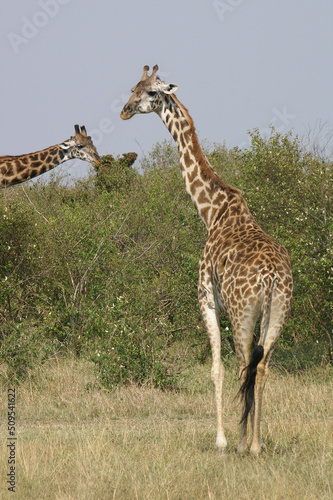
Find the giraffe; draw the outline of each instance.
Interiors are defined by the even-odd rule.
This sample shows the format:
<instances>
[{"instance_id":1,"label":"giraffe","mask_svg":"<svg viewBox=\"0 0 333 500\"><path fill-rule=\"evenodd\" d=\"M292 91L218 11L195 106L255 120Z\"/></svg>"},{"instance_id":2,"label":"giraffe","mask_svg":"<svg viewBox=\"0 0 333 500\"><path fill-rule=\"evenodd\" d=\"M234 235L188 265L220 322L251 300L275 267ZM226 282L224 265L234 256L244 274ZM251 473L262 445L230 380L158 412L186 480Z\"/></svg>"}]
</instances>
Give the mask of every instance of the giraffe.
<instances>
[{"instance_id":1,"label":"giraffe","mask_svg":"<svg viewBox=\"0 0 333 500\"><path fill-rule=\"evenodd\" d=\"M76 158L96 164L100 162L100 158L90 136L87 136L85 126L79 127L79 125L75 125L75 135L66 141L37 152L16 156L0 156L0 187L5 188L25 181L29 179L40 175L50 170L69 159Z\"/></svg>"},{"instance_id":2,"label":"giraffe","mask_svg":"<svg viewBox=\"0 0 333 500\"><path fill-rule=\"evenodd\" d=\"M275 346L290 313L293 285L290 259L287 250L278 244L260 228L254 219L240 191L222 181L212 169L199 144L192 118L174 94L178 87L174 84L167 84L156 75L158 68L156 64L148 77L149 66L144 66L142 78L132 90L132 95L121 111L121 118L126 120L137 114L154 112L158 114L176 142L180 156L180 166L186 190L195 206L207 230L207 239L199 264L198 299L201 312L209 337L212 354L211 378L215 388L217 419L216 448L222 452L226 450L227 443L224 431L222 411L222 389L225 372L221 357L220 316L222 312L228 315L232 325L236 355L239 366L240 390L242 397L242 415L240 423L240 440L237 450L241 455L247 452L247 431L249 414L252 426L250 453L257 457L261 451L260 422L263 390L267 379L269 362ZM255 325L260 316L260 339L250 355Z\"/></svg>"}]
</instances>

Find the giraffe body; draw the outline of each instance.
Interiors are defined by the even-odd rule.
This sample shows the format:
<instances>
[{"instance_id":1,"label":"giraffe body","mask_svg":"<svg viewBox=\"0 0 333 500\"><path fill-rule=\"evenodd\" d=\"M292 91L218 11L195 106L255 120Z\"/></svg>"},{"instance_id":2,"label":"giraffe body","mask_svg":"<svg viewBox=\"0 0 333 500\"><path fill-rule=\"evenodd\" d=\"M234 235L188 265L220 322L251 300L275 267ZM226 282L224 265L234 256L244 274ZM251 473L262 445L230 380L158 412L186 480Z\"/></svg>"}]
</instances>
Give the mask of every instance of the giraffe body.
<instances>
[{"instance_id":1,"label":"giraffe body","mask_svg":"<svg viewBox=\"0 0 333 500\"><path fill-rule=\"evenodd\" d=\"M262 396L268 373L268 365L275 346L289 315L291 305L293 284L290 259L286 249L278 244L260 228L254 219L240 191L222 181L214 172L200 147L192 119L187 110L174 95L177 86L173 84L167 85L156 76L157 66L153 68L152 74L148 76L149 67L145 66L141 81L134 87L132 95L121 114L122 119L129 119L135 114L155 111L161 118L177 144L180 156L180 166L186 189L207 229L207 240L199 264L198 300L210 341L212 353L212 366L211 375L215 390L217 413L217 432L216 447L222 451L226 448L227 442L224 433L222 414L222 392L224 369L221 358L220 315L225 312L231 321L243 395L243 416L241 422L241 434L238 451L243 454L247 448L247 421L250 413L253 433L250 451L253 455L258 455L261 449L260 420ZM261 332L259 341L253 352L252 360L250 356L255 324L261 315Z\"/></svg>"},{"instance_id":2,"label":"giraffe body","mask_svg":"<svg viewBox=\"0 0 333 500\"><path fill-rule=\"evenodd\" d=\"M68 140L40 151L28 154L17 156L10 156L8 155L0 157L0 187L5 188L25 181L29 179L40 175L54 168L65 161L75 158L90 162L93 164L99 163L100 159L96 149L91 139L87 134L84 126L80 127L75 124L75 135Z\"/></svg>"}]
</instances>

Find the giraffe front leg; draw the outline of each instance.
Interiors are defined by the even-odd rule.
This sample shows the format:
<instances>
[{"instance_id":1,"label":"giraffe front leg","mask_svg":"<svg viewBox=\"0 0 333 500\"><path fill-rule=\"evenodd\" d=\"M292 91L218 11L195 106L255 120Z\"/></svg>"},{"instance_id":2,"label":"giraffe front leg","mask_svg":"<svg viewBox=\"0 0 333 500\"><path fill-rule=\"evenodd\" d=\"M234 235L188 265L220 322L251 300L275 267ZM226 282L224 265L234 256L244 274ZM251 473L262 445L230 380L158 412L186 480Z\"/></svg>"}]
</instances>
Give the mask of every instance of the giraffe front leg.
<instances>
[{"instance_id":1,"label":"giraffe front leg","mask_svg":"<svg viewBox=\"0 0 333 500\"><path fill-rule=\"evenodd\" d=\"M215 391L215 396L217 415L217 429L216 446L217 450L224 452L227 447L227 441L225 437L223 426L222 403L222 391L224 375L224 369L221 358L221 343L219 323L219 315L216 310L213 293L209 293L206 288L205 293L200 293L200 287L199 290L199 303L203 319L206 327L210 342L212 354L212 358L211 379L214 385Z\"/></svg>"},{"instance_id":2,"label":"giraffe front leg","mask_svg":"<svg viewBox=\"0 0 333 500\"><path fill-rule=\"evenodd\" d=\"M216 449L219 451L224 452L227 447L227 441L224 432L223 424L222 403L222 391L224 375L224 368L222 364L221 359L215 359L213 355L213 360L211 372L211 378L215 388L215 395L217 414L217 426Z\"/></svg>"}]
</instances>

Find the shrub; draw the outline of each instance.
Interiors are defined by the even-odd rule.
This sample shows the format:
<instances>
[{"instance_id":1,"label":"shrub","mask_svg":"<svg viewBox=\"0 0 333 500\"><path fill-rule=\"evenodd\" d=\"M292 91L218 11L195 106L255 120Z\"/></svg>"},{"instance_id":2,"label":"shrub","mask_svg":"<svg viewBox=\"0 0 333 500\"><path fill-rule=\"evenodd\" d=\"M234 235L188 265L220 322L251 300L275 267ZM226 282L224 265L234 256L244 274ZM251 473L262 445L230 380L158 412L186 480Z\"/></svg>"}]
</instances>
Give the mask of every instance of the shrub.
<instances>
[{"instance_id":1,"label":"shrub","mask_svg":"<svg viewBox=\"0 0 333 500\"><path fill-rule=\"evenodd\" d=\"M170 142L155 145L136 170L128 166L134 157L113 158L109 155L103 158L99 171L73 185L63 185L54 174L48 184L36 183L2 191L0 207L0 316L1 359L6 362L13 377L22 378L29 368L55 353L72 351L76 356L87 356L94 361L101 381L108 389L119 383L151 383L164 389L177 387L179 375L187 364L204 361L211 352L197 302L198 263L206 240L205 229L185 190L179 170L177 150ZM225 180L241 189L255 218L264 229L288 249L291 255L295 286L293 311L273 360L288 369L296 369L332 359L332 322L333 318L332 255L332 163L304 150L298 138L288 134L283 136L272 130L271 136L263 139L257 131L252 132L252 146L249 150L228 149L223 145L205 146L214 169ZM232 332L227 318L221 318L222 354L226 358L233 350Z\"/></svg>"}]
</instances>

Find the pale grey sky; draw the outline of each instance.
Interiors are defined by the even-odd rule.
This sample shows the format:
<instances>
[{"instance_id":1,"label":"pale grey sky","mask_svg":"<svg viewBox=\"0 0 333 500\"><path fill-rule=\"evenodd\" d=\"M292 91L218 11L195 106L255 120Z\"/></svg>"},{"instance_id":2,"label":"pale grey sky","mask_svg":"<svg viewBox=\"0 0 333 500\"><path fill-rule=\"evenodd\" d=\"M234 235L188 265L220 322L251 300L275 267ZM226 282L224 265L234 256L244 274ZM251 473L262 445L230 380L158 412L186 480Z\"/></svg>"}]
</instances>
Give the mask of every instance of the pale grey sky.
<instances>
[{"instance_id":1,"label":"pale grey sky","mask_svg":"<svg viewBox=\"0 0 333 500\"><path fill-rule=\"evenodd\" d=\"M332 99L333 77L332 59L333 41L333 2L329 0L186 0L93 0L28 0L17 2L2 0L0 21L2 78L0 83L2 97L0 131L1 135L0 154L23 154L50 146L68 138L74 133L74 123L85 124L101 155L135 151L141 155L150 151L153 144L171 136L156 115L136 116L126 123L118 115L132 87L141 77L143 65L159 65L161 78L179 85L177 96L189 110L194 120L200 139L220 143L225 141L228 147L248 144L247 131L256 127L263 132L272 122L282 133L290 129L302 136L322 122L328 131L333 131ZM87 172L87 165L79 161L65 163L66 169L73 177Z\"/></svg>"}]
</instances>

